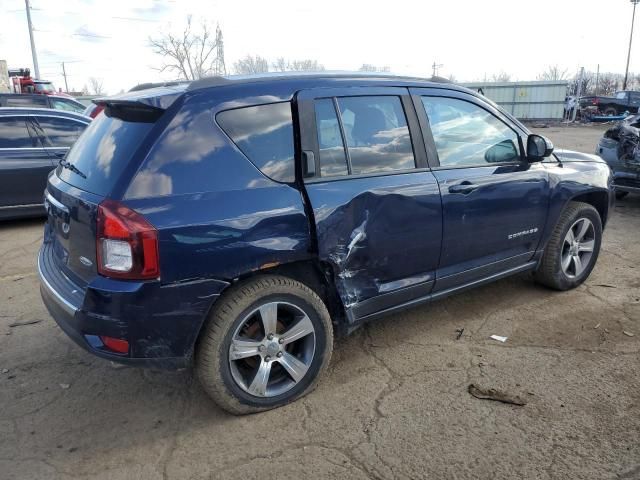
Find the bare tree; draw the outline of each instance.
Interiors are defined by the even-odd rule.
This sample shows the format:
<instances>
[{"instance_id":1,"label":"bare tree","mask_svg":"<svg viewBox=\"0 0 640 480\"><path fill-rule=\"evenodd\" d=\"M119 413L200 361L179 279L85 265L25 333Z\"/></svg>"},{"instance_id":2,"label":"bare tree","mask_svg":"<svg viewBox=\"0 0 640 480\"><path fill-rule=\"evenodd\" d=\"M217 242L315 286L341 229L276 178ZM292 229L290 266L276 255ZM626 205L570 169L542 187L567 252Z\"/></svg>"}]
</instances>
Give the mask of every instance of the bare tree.
<instances>
[{"instance_id":1,"label":"bare tree","mask_svg":"<svg viewBox=\"0 0 640 480\"><path fill-rule=\"evenodd\" d=\"M103 88L103 80L95 77L90 77L89 80L89 90L91 94L96 95L100 95L104 93Z\"/></svg>"},{"instance_id":2,"label":"bare tree","mask_svg":"<svg viewBox=\"0 0 640 480\"><path fill-rule=\"evenodd\" d=\"M163 57L163 65L157 70L162 71L176 72L179 78L193 80L214 74L218 75L227 73L219 70L224 69L224 55L222 51L222 33L218 26L214 31L204 20L196 29L193 25L192 17L188 15L186 25L182 33L178 35L168 32L163 34L156 38L149 38L150 45L155 53Z\"/></svg>"},{"instance_id":3,"label":"bare tree","mask_svg":"<svg viewBox=\"0 0 640 480\"><path fill-rule=\"evenodd\" d=\"M370 72L378 72L382 73L391 71L389 66L378 66L371 64L363 64L359 69L359 71Z\"/></svg>"},{"instance_id":4,"label":"bare tree","mask_svg":"<svg viewBox=\"0 0 640 480\"><path fill-rule=\"evenodd\" d=\"M503 71L499 72L501 73L493 74L491 77L491 81L496 82L509 82L511 79L511 75Z\"/></svg>"},{"instance_id":5,"label":"bare tree","mask_svg":"<svg viewBox=\"0 0 640 480\"><path fill-rule=\"evenodd\" d=\"M271 65L273 71L277 72L294 71L322 71L326 68L316 60L308 59L289 60L279 56Z\"/></svg>"},{"instance_id":6,"label":"bare tree","mask_svg":"<svg viewBox=\"0 0 640 480\"><path fill-rule=\"evenodd\" d=\"M600 95L607 96L613 95L620 88L622 83L623 75L619 74L609 73L603 73L605 74L600 74L598 90Z\"/></svg>"},{"instance_id":7,"label":"bare tree","mask_svg":"<svg viewBox=\"0 0 640 480\"><path fill-rule=\"evenodd\" d=\"M265 58L258 55L254 56L248 55L234 63L234 69L235 73L244 75L251 74L261 73L265 73L269 71L269 63Z\"/></svg>"},{"instance_id":8,"label":"bare tree","mask_svg":"<svg viewBox=\"0 0 640 480\"><path fill-rule=\"evenodd\" d=\"M538 74L537 80L550 81L564 80L568 78L568 73L567 69L563 69L556 65L551 65L546 68L546 70L539 75Z\"/></svg>"}]
</instances>

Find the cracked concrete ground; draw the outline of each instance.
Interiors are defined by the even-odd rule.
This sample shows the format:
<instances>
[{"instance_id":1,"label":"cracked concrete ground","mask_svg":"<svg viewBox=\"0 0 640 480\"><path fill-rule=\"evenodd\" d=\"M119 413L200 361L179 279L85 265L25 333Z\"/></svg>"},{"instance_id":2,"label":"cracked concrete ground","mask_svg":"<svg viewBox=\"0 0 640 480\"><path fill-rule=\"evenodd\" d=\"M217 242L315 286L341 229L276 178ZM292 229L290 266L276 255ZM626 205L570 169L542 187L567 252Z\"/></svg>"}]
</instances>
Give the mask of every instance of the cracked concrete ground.
<instances>
[{"instance_id":1,"label":"cracked concrete ground","mask_svg":"<svg viewBox=\"0 0 640 480\"><path fill-rule=\"evenodd\" d=\"M171 372L121 368L89 355L73 344L54 324L40 301L34 261L41 238L42 220L1 223L0 229L0 479L124 479L163 478L188 479L321 478L590 479L640 479L640 245L640 195L621 200L606 231L600 259L588 283L573 291L558 293L536 286L528 275L516 276L454 297L383 319L338 342L329 372L314 393L287 407L253 416L232 418L209 401L188 371ZM540 130L561 147L593 146L602 130L593 127ZM523 407L476 399L466 391L470 382L519 395L529 403ZM491 334L509 336L505 344L488 339ZM11 323L42 320L35 324L11 327ZM465 328L460 340L455 340L459 328Z\"/></svg>"}]
</instances>

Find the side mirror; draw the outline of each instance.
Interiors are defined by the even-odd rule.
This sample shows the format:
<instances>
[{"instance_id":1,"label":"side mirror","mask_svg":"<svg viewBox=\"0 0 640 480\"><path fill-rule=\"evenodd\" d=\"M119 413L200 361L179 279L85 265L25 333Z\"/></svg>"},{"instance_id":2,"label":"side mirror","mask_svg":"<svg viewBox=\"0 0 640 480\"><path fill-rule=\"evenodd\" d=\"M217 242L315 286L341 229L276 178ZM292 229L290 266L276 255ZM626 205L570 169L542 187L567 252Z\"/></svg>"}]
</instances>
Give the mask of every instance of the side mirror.
<instances>
[{"instance_id":1,"label":"side mirror","mask_svg":"<svg viewBox=\"0 0 640 480\"><path fill-rule=\"evenodd\" d=\"M527 144L527 158L529 162L535 162L540 161L552 154L554 147L551 141L545 137L535 134L528 135Z\"/></svg>"}]
</instances>

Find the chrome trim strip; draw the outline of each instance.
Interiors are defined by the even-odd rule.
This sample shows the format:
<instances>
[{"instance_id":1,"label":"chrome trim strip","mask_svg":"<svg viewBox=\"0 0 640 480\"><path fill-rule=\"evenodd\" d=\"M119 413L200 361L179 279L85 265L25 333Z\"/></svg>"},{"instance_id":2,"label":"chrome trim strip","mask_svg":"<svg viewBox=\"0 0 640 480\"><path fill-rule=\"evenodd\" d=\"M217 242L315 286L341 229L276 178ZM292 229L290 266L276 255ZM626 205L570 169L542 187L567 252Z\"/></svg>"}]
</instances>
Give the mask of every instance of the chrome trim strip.
<instances>
[{"instance_id":1,"label":"chrome trim strip","mask_svg":"<svg viewBox=\"0 0 640 480\"><path fill-rule=\"evenodd\" d=\"M40 257L40 252L38 255L37 265L39 277L41 284L44 288L56 302L58 306L64 310L67 313L73 316L80 309L68 301L57 292L47 280L44 276L41 266Z\"/></svg>"},{"instance_id":2,"label":"chrome trim strip","mask_svg":"<svg viewBox=\"0 0 640 480\"><path fill-rule=\"evenodd\" d=\"M24 150L31 151L35 151L62 150L68 150L71 148L69 147L62 146L58 147L48 146L46 147L22 147L8 148L6 147L0 148L0 151L13 150L26 151Z\"/></svg>"},{"instance_id":3,"label":"chrome trim strip","mask_svg":"<svg viewBox=\"0 0 640 480\"><path fill-rule=\"evenodd\" d=\"M35 204L26 204L16 205L4 206L0 206L0 210L22 209L38 207L43 207L44 209L44 205L42 203L39 203Z\"/></svg>"},{"instance_id":4,"label":"chrome trim strip","mask_svg":"<svg viewBox=\"0 0 640 480\"><path fill-rule=\"evenodd\" d=\"M49 203L53 205L58 209L62 211L67 214L69 214L69 209L63 204L56 199L48 192L46 194L46 199Z\"/></svg>"}]
</instances>

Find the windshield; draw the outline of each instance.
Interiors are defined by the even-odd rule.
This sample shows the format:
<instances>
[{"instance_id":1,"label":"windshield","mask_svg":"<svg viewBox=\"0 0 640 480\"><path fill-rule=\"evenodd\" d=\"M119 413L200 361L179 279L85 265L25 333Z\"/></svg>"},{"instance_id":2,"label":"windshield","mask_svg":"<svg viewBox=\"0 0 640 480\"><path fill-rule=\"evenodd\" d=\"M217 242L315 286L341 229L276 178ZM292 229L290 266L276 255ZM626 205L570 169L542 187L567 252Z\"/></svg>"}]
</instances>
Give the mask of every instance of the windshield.
<instances>
[{"instance_id":1,"label":"windshield","mask_svg":"<svg viewBox=\"0 0 640 480\"><path fill-rule=\"evenodd\" d=\"M74 169L58 167L57 174L60 179L83 190L103 196L108 195L129 163L131 162L136 151L153 126L153 123L125 121L105 114L97 116L76 142L68 153L66 160ZM76 172L82 172L84 177Z\"/></svg>"},{"instance_id":2,"label":"windshield","mask_svg":"<svg viewBox=\"0 0 640 480\"><path fill-rule=\"evenodd\" d=\"M35 89L36 91L41 92L46 92L55 91L55 89L52 83L50 82L36 82L35 84L34 82Z\"/></svg>"}]
</instances>

